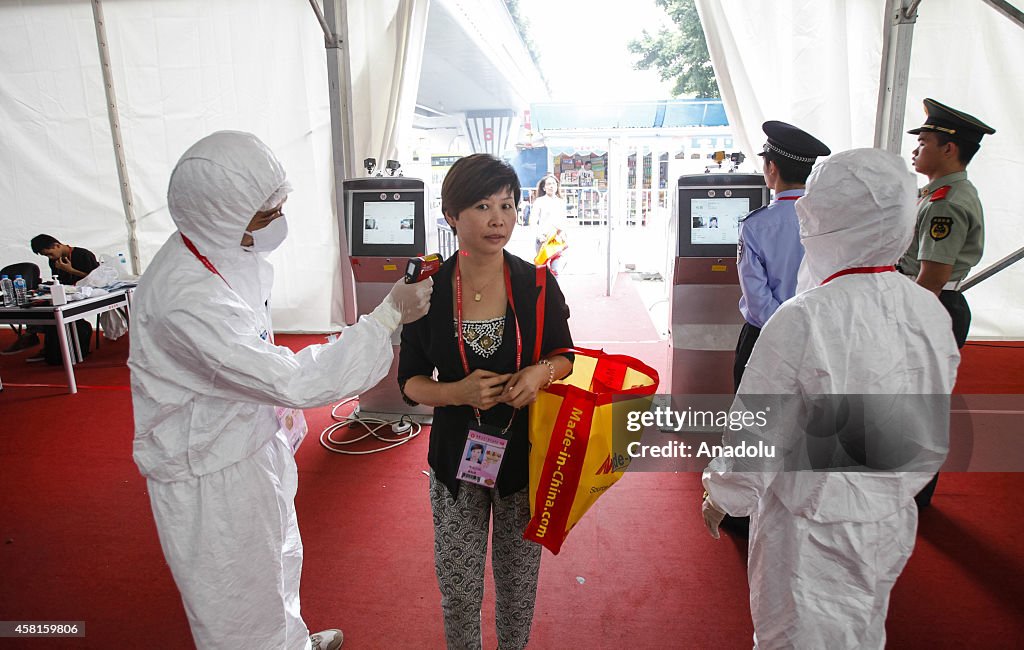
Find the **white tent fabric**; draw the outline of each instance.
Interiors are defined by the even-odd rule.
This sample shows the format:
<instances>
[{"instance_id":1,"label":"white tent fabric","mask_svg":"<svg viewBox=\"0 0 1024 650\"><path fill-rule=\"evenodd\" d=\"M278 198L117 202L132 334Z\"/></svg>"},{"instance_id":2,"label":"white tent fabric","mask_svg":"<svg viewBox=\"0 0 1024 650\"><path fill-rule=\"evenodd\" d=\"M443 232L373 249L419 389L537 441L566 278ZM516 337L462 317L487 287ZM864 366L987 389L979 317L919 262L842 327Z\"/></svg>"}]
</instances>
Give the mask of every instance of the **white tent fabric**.
<instances>
[{"instance_id":1,"label":"white tent fabric","mask_svg":"<svg viewBox=\"0 0 1024 650\"><path fill-rule=\"evenodd\" d=\"M82 245L96 252L128 252L126 227L118 187L90 3L45 3L28 9L28 2L7 1L0 3L0 112L0 187L5 209L0 214L0 265L33 260L49 276L45 258L32 255L28 240L44 231L66 242Z\"/></svg>"},{"instance_id":2,"label":"white tent fabric","mask_svg":"<svg viewBox=\"0 0 1024 650\"><path fill-rule=\"evenodd\" d=\"M379 0L369 3L348 3L348 25L351 48L352 95L361 99L353 108L354 132L354 151L358 165L366 157L375 157L379 167L383 168L386 160L396 158L399 150L399 136L411 129L422 64L429 5L429 0ZM359 172L361 168L349 172Z\"/></svg>"},{"instance_id":3,"label":"white tent fabric","mask_svg":"<svg viewBox=\"0 0 1024 650\"><path fill-rule=\"evenodd\" d=\"M329 330L329 306L320 289L338 268L337 237L331 206L330 127L322 31L307 4L241 0L212 2L106 2L103 8L128 170L134 197L142 269L174 230L166 206L167 182L177 158L196 140L219 128L252 131L267 143L281 159L295 189L287 203L290 231L288 243L271 256L280 278L274 294L274 321L280 329ZM90 2L79 0L59 2L0 2L0 140L6 143L0 169L9 203L0 243L0 260L32 259L27 241L41 231L98 253L126 251L127 232L119 191Z\"/></svg>"},{"instance_id":4,"label":"white tent fabric","mask_svg":"<svg viewBox=\"0 0 1024 650\"><path fill-rule=\"evenodd\" d=\"M177 159L193 142L217 129L252 131L279 156L295 189L286 206L290 233L285 245L270 255L277 274L273 307L274 326L280 331L329 331L341 323L330 314L341 295L326 297L339 273L338 224L332 207L333 180L327 73L323 31L308 3L271 0L121 0L102 3L129 179L133 191L142 269L173 231L166 204L167 179ZM0 187L5 203L0 232L0 265L33 259L46 274L46 260L31 253L28 240L40 232L99 253L127 252L128 231L120 196L91 6L87 0L0 0ZM413 117L428 0L365 0L347 3L352 27L353 88L356 95L356 151L370 150L380 159L395 155L400 135Z\"/></svg>"},{"instance_id":5,"label":"white tent fabric","mask_svg":"<svg viewBox=\"0 0 1024 650\"><path fill-rule=\"evenodd\" d=\"M731 0L696 0L729 120L744 151L757 152L764 140L760 123L771 118L794 123L821 138L834 151L873 146L885 1L821 2L814 0L778 0L769 4ZM1024 245L1024 221L1020 217L1020 199L1014 196L1024 172L1024 133L1018 115L1024 100L1024 69L1012 62L1024 60L1024 30L981 1L923 0L914 32L905 123L907 130L924 122L922 99L928 96L973 114L994 127L998 133L984 138L980 151L968 168L969 177L978 188L986 216L986 252L976 272ZM966 292L973 311L971 339L1024 338L1024 263L1018 263ZM908 161L917 139L906 134L902 154Z\"/></svg>"}]
</instances>

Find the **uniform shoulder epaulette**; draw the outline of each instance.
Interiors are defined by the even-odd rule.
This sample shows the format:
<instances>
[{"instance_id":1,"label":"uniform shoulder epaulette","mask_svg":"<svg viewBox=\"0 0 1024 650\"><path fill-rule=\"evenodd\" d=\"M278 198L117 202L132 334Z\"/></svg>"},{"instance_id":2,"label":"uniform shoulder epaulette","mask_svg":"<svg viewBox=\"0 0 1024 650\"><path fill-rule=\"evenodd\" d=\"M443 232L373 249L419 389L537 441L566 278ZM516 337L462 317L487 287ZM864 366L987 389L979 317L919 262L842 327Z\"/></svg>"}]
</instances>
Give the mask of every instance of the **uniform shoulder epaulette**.
<instances>
[{"instance_id":1,"label":"uniform shoulder epaulette","mask_svg":"<svg viewBox=\"0 0 1024 650\"><path fill-rule=\"evenodd\" d=\"M941 200L945 198L952 187L949 185L945 185L935 190L929 197L929 202L933 202Z\"/></svg>"},{"instance_id":2,"label":"uniform shoulder epaulette","mask_svg":"<svg viewBox=\"0 0 1024 650\"><path fill-rule=\"evenodd\" d=\"M759 212L767 208L769 205L764 205L748 213L737 221L742 222Z\"/></svg>"}]
</instances>

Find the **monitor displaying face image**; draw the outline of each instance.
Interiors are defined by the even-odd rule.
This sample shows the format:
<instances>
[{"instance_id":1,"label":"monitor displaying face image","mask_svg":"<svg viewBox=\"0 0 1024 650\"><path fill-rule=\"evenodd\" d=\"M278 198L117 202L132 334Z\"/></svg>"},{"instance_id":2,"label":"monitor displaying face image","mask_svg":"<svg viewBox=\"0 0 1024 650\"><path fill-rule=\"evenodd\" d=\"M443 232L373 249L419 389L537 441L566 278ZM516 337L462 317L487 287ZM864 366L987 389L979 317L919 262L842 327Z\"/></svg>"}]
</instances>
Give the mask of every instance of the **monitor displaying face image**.
<instances>
[{"instance_id":1,"label":"monitor displaying face image","mask_svg":"<svg viewBox=\"0 0 1024 650\"><path fill-rule=\"evenodd\" d=\"M352 186L355 190L347 190L346 217L351 255L362 257L412 257L424 254L426 245L424 216L426 195L422 188L422 182L414 179L369 178L344 181L347 187Z\"/></svg>"},{"instance_id":2,"label":"monitor displaying face image","mask_svg":"<svg viewBox=\"0 0 1024 650\"><path fill-rule=\"evenodd\" d=\"M692 198L690 202L690 244L695 245L734 245L738 243L738 230L739 220L751 211L750 200L746 196L736 198Z\"/></svg>"},{"instance_id":3,"label":"monitor displaying face image","mask_svg":"<svg viewBox=\"0 0 1024 650\"><path fill-rule=\"evenodd\" d=\"M763 176L751 174L682 175L677 181L677 189L673 210L675 219L677 256L685 258L723 258L736 256L741 220L752 211L767 203L768 195Z\"/></svg>"},{"instance_id":4,"label":"monitor displaying face image","mask_svg":"<svg viewBox=\"0 0 1024 650\"><path fill-rule=\"evenodd\" d=\"M414 243L414 233L413 226L415 214L415 203L411 201L391 201L387 202L365 202L362 217L362 243L370 245L410 245Z\"/></svg>"}]
</instances>

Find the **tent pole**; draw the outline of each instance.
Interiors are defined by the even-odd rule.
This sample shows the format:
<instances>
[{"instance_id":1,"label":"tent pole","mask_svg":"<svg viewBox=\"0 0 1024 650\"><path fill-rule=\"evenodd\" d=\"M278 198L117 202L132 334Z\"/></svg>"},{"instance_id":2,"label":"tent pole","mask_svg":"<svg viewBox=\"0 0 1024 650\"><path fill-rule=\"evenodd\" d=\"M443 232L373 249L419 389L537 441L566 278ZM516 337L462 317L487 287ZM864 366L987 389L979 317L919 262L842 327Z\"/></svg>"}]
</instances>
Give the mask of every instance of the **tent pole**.
<instances>
[{"instance_id":1,"label":"tent pole","mask_svg":"<svg viewBox=\"0 0 1024 650\"><path fill-rule=\"evenodd\" d=\"M338 221L341 285L345 324L354 324L357 319L357 306L355 302L355 284L346 227L347 219L343 182L347 175L354 169L352 94L350 70L347 6L346 0L324 0L324 17L327 27L325 42L327 61L331 123L335 209ZM315 0L310 0L316 10Z\"/></svg>"},{"instance_id":2,"label":"tent pole","mask_svg":"<svg viewBox=\"0 0 1024 650\"><path fill-rule=\"evenodd\" d=\"M899 154L902 146L904 120L914 26L917 19L917 8L921 0L886 0L882 58L875 130L874 146Z\"/></svg>"},{"instance_id":3,"label":"tent pole","mask_svg":"<svg viewBox=\"0 0 1024 650\"><path fill-rule=\"evenodd\" d=\"M1024 12L1022 12L1005 0L982 0L987 4L1015 23L1020 27L1024 28Z\"/></svg>"},{"instance_id":4,"label":"tent pole","mask_svg":"<svg viewBox=\"0 0 1024 650\"><path fill-rule=\"evenodd\" d=\"M993 264L979 272L970 276L960 285L959 290L963 292L1001 271L1024 258L1024 246Z\"/></svg>"},{"instance_id":5,"label":"tent pole","mask_svg":"<svg viewBox=\"0 0 1024 650\"><path fill-rule=\"evenodd\" d=\"M615 182L611 182L611 166L612 160L617 160L617 158L612 159L611 150L612 142L610 136L608 139L608 163L604 169L604 183L609 188L605 198L608 208L607 219L605 219L604 229L605 253L606 258L604 267L605 277L604 296L611 296L611 215L615 214L616 210L612 206L610 201L614 198L617 202L618 196L618 188L616 184L618 181L618 175L616 170L615 177Z\"/></svg>"},{"instance_id":6,"label":"tent pole","mask_svg":"<svg viewBox=\"0 0 1024 650\"><path fill-rule=\"evenodd\" d=\"M319 22L324 33L326 47L337 47L337 38L332 32L328 25L323 12L319 4L318 0L308 0Z\"/></svg>"},{"instance_id":7,"label":"tent pole","mask_svg":"<svg viewBox=\"0 0 1024 650\"><path fill-rule=\"evenodd\" d=\"M134 210L133 195L130 184L119 120L119 116L109 56L105 26L101 0L93 0L91 2L105 92L107 112L109 120L121 195L128 233L128 243L132 274L139 275L141 268L136 226L137 222Z\"/></svg>"}]
</instances>

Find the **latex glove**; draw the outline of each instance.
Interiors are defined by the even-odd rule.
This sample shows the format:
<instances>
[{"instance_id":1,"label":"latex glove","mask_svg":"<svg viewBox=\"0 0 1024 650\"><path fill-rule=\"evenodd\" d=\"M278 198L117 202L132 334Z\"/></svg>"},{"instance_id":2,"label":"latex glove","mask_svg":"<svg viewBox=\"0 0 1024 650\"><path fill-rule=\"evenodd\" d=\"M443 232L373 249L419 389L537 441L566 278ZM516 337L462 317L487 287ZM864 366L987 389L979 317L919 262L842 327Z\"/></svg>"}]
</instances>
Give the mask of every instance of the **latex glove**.
<instances>
[{"instance_id":1,"label":"latex glove","mask_svg":"<svg viewBox=\"0 0 1024 650\"><path fill-rule=\"evenodd\" d=\"M395 283L389 293L378 307L370 314L383 325L393 331L401 324L410 323L426 315L430 305L430 298L432 293L433 279L429 278L420 282L407 285L403 279Z\"/></svg>"},{"instance_id":2,"label":"latex glove","mask_svg":"<svg viewBox=\"0 0 1024 650\"><path fill-rule=\"evenodd\" d=\"M710 496L704 498L702 506L702 512L705 524L711 535L714 539L720 539L719 527L726 513L722 511L711 501Z\"/></svg>"}]
</instances>

